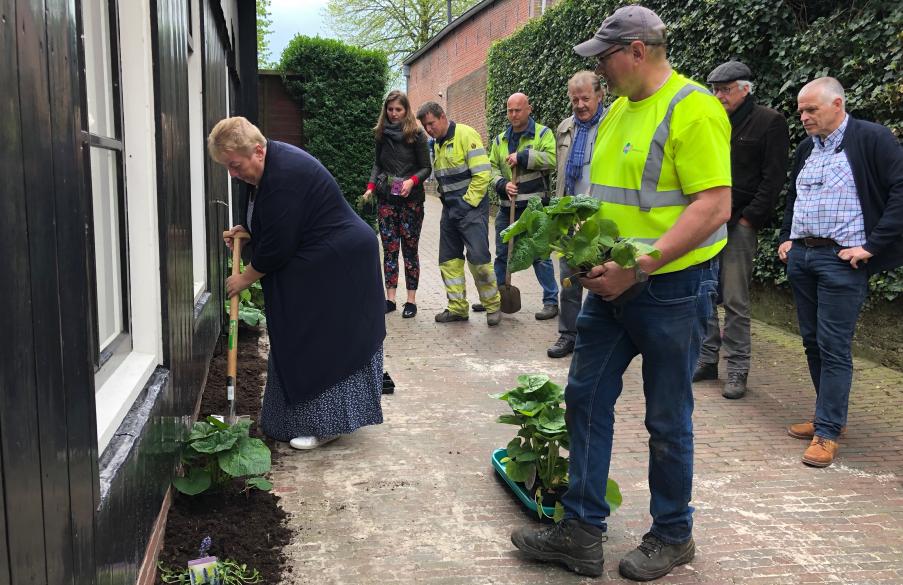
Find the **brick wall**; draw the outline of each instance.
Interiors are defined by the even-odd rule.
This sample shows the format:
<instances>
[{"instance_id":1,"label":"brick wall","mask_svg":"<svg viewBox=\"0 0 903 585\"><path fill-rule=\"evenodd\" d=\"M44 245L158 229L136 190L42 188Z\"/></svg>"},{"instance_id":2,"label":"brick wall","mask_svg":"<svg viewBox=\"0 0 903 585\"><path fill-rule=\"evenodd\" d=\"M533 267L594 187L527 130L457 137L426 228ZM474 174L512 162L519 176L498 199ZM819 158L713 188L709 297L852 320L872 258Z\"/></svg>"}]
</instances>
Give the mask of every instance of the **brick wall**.
<instances>
[{"instance_id":1,"label":"brick wall","mask_svg":"<svg viewBox=\"0 0 903 585\"><path fill-rule=\"evenodd\" d=\"M541 15L542 0L496 0L453 30L411 64L407 90L413 109L417 108L426 101L436 101L448 110L450 118L474 127L486 139L486 70L485 61L492 42L509 36L530 19ZM546 7L553 5L554 0L546 0Z\"/></svg>"},{"instance_id":2,"label":"brick wall","mask_svg":"<svg viewBox=\"0 0 903 585\"><path fill-rule=\"evenodd\" d=\"M465 123L475 128L486 141L486 106L485 99L487 83L487 69L484 65L448 86L446 99L447 105L447 111L451 119Z\"/></svg>"},{"instance_id":3,"label":"brick wall","mask_svg":"<svg viewBox=\"0 0 903 585\"><path fill-rule=\"evenodd\" d=\"M265 72L259 72L258 79L259 128L266 138L276 140L301 147L303 142L303 122L300 108L287 92L283 84L281 75L277 73Z\"/></svg>"}]
</instances>

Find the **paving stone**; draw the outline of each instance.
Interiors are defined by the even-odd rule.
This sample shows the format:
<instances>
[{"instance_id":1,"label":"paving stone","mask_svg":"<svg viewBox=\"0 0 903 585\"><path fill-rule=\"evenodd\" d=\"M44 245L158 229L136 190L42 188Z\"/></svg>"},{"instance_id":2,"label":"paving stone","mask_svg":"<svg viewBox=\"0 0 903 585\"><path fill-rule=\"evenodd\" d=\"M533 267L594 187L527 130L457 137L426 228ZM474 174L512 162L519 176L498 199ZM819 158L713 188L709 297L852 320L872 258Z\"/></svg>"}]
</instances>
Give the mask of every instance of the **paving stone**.
<instances>
[{"instance_id":1,"label":"paving stone","mask_svg":"<svg viewBox=\"0 0 903 585\"><path fill-rule=\"evenodd\" d=\"M542 308L540 289L531 271L515 274L514 283L522 292L523 309L490 330L483 314L472 314L469 323L436 324L432 317L446 306L437 263L439 202L429 197L421 244L421 275L417 317L403 320L398 312L387 315L386 366L396 384L396 394L383 397L385 424L360 430L316 451L292 452L289 447L272 477L297 534L287 551L294 569L284 584L571 584L595 582L521 557L508 540L512 528L537 521L521 506L490 466L490 453L513 438L513 427L494 423L507 406L488 395L514 386L519 373L545 372L563 386L570 359L547 359L545 350L557 337L557 321L536 321L532 314ZM812 416L814 396L799 337L754 321L752 364L747 397L728 402L719 395L724 380L699 383L695 388L696 459L694 488L696 559L656 583L670 584L903 583L903 404L900 400L903 374L857 358L848 429L836 463L827 469L808 468L799 461L807 442L786 436L785 426ZM625 582L617 573L617 561L635 546L650 524L646 472L648 456L639 358L626 372L623 393L617 407L611 476L620 483L625 503L610 519L604 581ZM468 293L475 302L475 286L468 272Z\"/></svg>"}]
</instances>

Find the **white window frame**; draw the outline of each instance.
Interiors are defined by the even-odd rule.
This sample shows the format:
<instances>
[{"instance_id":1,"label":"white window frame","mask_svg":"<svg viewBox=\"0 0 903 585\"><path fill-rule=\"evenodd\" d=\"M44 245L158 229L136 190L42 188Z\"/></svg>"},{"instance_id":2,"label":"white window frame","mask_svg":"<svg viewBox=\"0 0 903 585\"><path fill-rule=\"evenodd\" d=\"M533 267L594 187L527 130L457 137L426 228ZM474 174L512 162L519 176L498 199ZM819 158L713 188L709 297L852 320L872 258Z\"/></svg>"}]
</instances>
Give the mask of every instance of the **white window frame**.
<instances>
[{"instance_id":1,"label":"white window frame","mask_svg":"<svg viewBox=\"0 0 903 585\"><path fill-rule=\"evenodd\" d=\"M202 70L203 46L199 38L201 9L199 0L186 0L188 16L192 19L189 30L193 31L188 52L189 140L189 151L192 246L193 296L195 303L208 290L207 241L207 211L204 176L205 162L205 138L203 99L203 74Z\"/></svg>"},{"instance_id":2,"label":"white window frame","mask_svg":"<svg viewBox=\"0 0 903 585\"><path fill-rule=\"evenodd\" d=\"M127 223L129 282L127 295L131 310L131 349L120 363L111 364L114 368L101 379L95 394L99 455L103 452L157 366L162 363L162 310L158 224L152 45L150 0L117 0L119 23L119 62L129 64L119 68L121 96L129 97L120 101L123 133L124 185L128 196ZM82 0L83 3L96 1L105 2L109 0Z\"/></svg>"}]
</instances>

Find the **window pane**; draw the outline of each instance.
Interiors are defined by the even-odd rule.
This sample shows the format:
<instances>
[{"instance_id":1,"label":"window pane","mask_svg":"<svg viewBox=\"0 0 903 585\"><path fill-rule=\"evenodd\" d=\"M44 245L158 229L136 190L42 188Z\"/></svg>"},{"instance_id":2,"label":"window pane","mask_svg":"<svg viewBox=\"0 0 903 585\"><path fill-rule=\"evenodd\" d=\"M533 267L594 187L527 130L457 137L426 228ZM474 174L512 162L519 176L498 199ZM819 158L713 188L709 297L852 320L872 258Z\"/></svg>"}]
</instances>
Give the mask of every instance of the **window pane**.
<instances>
[{"instance_id":1,"label":"window pane","mask_svg":"<svg viewBox=\"0 0 903 585\"><path fill-rule=\"evenodd\" d=\"M120 206L117 152L95 147L91 147L91 165L97 298L98 334L99 348L102 352L123 329L123 269L121 261L122 234L120 232Z\"/></svg>"},{"instance_id":2,"label":"window pane","mask_svg":"<svg viewBox=\"0 0 903 585\"><path fill-rule=\"evenodd\" d=\"M83 0L82 4L85 62L85 77L88 107L88 131L92 134L112 138L118 138L114 121L114 106L110 35L109 4L108 0Z\"/></svg>"}]
</instances>

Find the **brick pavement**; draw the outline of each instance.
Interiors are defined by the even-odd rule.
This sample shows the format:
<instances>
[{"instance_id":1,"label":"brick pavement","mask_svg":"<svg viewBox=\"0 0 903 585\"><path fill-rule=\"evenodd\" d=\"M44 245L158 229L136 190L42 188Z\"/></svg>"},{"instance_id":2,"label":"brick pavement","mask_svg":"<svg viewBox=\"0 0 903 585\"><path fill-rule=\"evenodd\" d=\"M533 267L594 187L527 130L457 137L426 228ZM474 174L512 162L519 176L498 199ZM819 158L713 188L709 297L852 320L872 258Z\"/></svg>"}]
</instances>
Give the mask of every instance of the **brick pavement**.
<instances>
[{"instance_id":1,"label":"brick pavement","mask_svg":"<svg viewBox=\"0 0 903 585\"><path fill-rule=\"evenodd\" d=\"M532 313L541 308L540 290L531 272L516 274L525 307L490 330L482 314L471 315L471 322L437 325L432 316L446 306L437 265L439 203L430 197L421 245L422 271L417 318L404 321L398 312L387 316L386 365L397 384L396 394L383 398L385 424L363 429L314 452L291 452L272 474L297 536L287 551L294 571L284 584L563 584L592 582L559 568L523 560L508 540L513 526L535 522L493 472L490 452L510 440L513 427L493 422L508 406L487 396L512 386L518 373L544 372L563 385L569 361L547 359L545 349L557 336L556 321L536 322ZM903 407L900 400L903 374L857 358L848 432L836 464L824 470L811 469L798 462L806 443L786 436L783 428L812 414L813 395L799 338L780 330L754 322L750 394L741 401L725 401L715 381L696 385L696 479L694 488L696 560L657 582L675 584L903 583ZM617 422L611 473L623 490L624 505L610 518L604 581L624 582L617 574L617 561L636 544L649 525L646 475L647 453L639 363L636 359L626 374L624 391L616 409ZM468 274L468 292L476 290Z\"/></svg>"}]
</instances>

